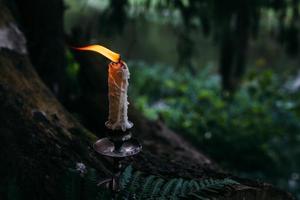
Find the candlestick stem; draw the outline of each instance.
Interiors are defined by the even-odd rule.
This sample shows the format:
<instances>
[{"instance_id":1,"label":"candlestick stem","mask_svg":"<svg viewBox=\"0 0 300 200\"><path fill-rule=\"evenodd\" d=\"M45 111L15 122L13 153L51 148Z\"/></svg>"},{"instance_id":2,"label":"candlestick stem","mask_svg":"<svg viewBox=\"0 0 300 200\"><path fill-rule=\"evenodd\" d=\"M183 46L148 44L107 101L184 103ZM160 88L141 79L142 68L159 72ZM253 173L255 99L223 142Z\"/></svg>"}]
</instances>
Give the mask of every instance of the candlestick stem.
<instances>
[{"instance_id":1,"label":"candlestick stem","mask_svg":"<svg viewBox=\"0 0 300 200\"><path fill-rule=\"evenodd\" d=\"M94 148L96 152L104 156L109 157L113 159L113 175L109 178L102 181L98 183L98 187L99 186L109 183L108 186L111 190L113 195L113 199L115 199L117 195L120 190L119 184L119 180L122 170L122 162L121 162L124 158L132 156L137 154L141 151L142 147L140 143L136 139L132 138L132 135L130 131L124 131L109 130L108 137L103 138L99 140L94 144Z\"/></svg>"}]
</instances>

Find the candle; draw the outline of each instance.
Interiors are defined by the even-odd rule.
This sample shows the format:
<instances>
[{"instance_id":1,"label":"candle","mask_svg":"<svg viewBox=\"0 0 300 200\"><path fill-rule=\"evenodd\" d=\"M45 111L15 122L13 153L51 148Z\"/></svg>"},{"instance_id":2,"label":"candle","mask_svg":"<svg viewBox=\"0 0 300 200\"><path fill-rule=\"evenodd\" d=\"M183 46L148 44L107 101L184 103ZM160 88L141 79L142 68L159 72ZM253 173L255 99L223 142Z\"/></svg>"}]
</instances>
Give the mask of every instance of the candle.
<instances>
[{"instance_id":1,"label":"candle","mask_svg":"<svg viewBox=\"0 0 300 200\"><path fill-rule=\"evenodd\" d=\"M105 124L107 128L114 130L120 130L125 131L133 126L133 123L128 120L127 110L128 110L127 92L128 88L128 80L130 75L129 70L125 62L120 59L120 55L102 46L98 45L93 45L89 46L75 49L93 51L99 53L103 55L112 61L108 66L108 86L109 108L109 113L108 120Z\"/></svg>"},{"instance_id":2,"label":"candle","mask_svg":"<svg viewBox=\"0 0 300 200\"><path fill-rule=\"evenodd\" d=\"M128 81L130 74L127 65L121 60L117 63L111 62L109 65L108 90L109 88L109 115L108 120L105 124L109 129L116 130L120 129L126 132L126 129L130 129L133 125L128 119L127 113L128 105L127 97Z\"/></svg>"}]
</instances>

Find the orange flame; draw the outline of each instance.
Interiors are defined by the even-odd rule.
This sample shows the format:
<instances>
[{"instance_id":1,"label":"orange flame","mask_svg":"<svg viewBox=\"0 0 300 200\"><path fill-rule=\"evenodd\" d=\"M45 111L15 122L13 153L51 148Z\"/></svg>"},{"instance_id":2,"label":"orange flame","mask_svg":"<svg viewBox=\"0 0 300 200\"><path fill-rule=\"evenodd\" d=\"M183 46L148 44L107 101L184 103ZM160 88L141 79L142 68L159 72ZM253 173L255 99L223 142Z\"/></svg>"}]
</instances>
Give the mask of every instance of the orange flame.
<instances>
[{"instance_id":1,"label":"orange flame","mask_svg":"<svg viewBox=\"0 0 300 200\"><path fill-rule=\"evenodd\" d=\"M101 54L112 61L112 62L116 62L116 63L120 61L120 54L114 52L103 46L99 45L92 45L83 47L77 48L74 49L81 50L93 51Z\"/></svg>"}]
</instances>

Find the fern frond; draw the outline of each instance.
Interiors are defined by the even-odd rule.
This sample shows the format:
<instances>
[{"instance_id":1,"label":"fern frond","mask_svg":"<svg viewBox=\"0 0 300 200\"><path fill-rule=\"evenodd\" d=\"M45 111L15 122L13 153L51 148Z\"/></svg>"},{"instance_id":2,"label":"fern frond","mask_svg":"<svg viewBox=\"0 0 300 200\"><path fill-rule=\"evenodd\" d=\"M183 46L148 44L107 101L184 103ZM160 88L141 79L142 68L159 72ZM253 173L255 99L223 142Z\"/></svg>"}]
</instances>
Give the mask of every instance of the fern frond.
<instances>
[{"instance_id":1,"label":"fern frond","mask_svg":"<svg viewBox=\"0 0 300 200\"><path fill-rule=\"evenodd\" d=\"M124 189L130 181L130 180L132 177L132 173L133 169L131 165L127 166L129 167L126 167L124 171L120 177L119 182L121 190L122 189Z\"/></svg>"},{"instance_id":2,"label":"fern frond","mask_svg":"<svg viewBox=\"0 0 300 200\"><path fill-rule=\"evenodd\" d=\"M151 192L149 189L150 197L152 198L158 195L164 182L165 181L161 178L157 178L153 183L151 190Z\"/></svg>"},{"instance_id":3,"label":"fern frond","mask_svg":"<svg viewBox=\"0 0 300 200\"><path fill-rule=\"evenodd\" d=\"M197 179L188 180L180 178L164 179L159 176L153 175L148 175L144 172L133 170L132 166L128 166L121 175L119 181L121 191L117 195L116 199L129 200L135 199L146 200L168 200L191 199L209 200L216 199L222 194L224 187L240 183L228 178L224 179L213 179L195 180ZM96 170L92 169L89 169L86 175L82 177L74 170L69 170L66 177L65 184L65 200L76 200L80 197L83 197L88 200L97 200L112 199L112 191L97 187L97 177Z\"/></svg>"},{"instance_id":4,"label":"fern frond","mask_svg":"<svg viewBox=\"0 0 300 200\"><path fill-rule=\"evenodd\" d=\"M142 173L143 172L137 171L133 174L133 176L131 182L128 188L130 192L135 193L136 190L140 189L140 185L139 182L141 179L141 177L140 177Z\"/></svg>"},{"instance_id":5,"label":"fern frond","mask_svg":"<svg viewBox=\"0 0 300 200\"><path fill-rule=\"evenodd\" d=\"M176 196L181 193L183 184L184 182L184 180L180 178L181 179L177 179L176 184L173 190L173 196Z\"/></svg>"},{"instance_id":6,"label":"fern frond","mask_svg":"<svg viewBox=\"0 0 300 200\"><path fill-rule=\"evenodd\" d=\"M166 199L170 200L171 199L175 200L183 198L190 199L210 200L215 199L216 196L220 195L220 192L225 186L237 184L239 183L231 179L219 179L189 180L185 180L181 178L175 178L167 180L155 175L148 175L144 172L138 171L133 172L132 166L127 167L122 175L122 179L120 181L123 190L122 194L124 199L157 199L162 200Z\"/></svg>"},{"instance_id":7,"label":"fern frond","mask_svg":"<svg viewBox=\"0 0 300 200\"><path fill-rule=\"evenodd\" d=\"M181 190L181 194L182 196L187 193L190 188L189 187L189 181L185 180L182 185Z\"/></svg>"},{"instance_id":8,"label":"fern frond","mask_svg":"<svg viewBox=\"0 0 300 200\"><path fill-rule=\"evenodd\" d=\"M147 194L149 194L151 189L151 187L154 181L157 177L153 175L150 175L150 176L146 178L142 191L142 193ZM146 195L145 199L147 197Z\"/></svg>"},{"instance_id":9,"label":"fern frond","mask_svg":"<svg viewBox=\"0 0 300 200\"><path fill-rule=\"evenodd\" d=\"M164 196L171 196L171 194L173 187L176 183L177 179L172 179L170 180L164 184L163 188L162 189L161 195Z\"/></svg>"},{"instance_id":10,"label":"fern frond","mask_svg":"<svg viewBox=\"0 0 300 200\"><path fill-rule=\"evenodd\" d=\"M210 199L205 197L198 194L192 194L190 195L189 195L188 199L193 199L206 200L212 200Z\"/></svg>"},{"instance_id":11,"label":"fern frond","mask_svg":"<svg viewBox=\"0 0 300 200\"><path fill-rule=\"evenodd\" d=\"M199 184L199 183L194 180L191 180L189 183L190 191L196 190L196 191L201 189L200 185Z\"/></svg>"},{"instance_id":12,"label":"fern frond","mask_svg":"<svg viewBox=\"0 0 300 200\"><path fill-rule=\"evenodd\" d=\"M239 183L231 179L225 178L227 179L212 180L214 179L207 179L199 181L199 186L200 184L201 188L202 189L193 191L188 194L184 195L189 199L189 198L206 199L210 200L211 199L216 199L213 197L220 195L219 191L226 186L230 185L239 184ZM205 197L205 196L209 196L210 197Z\"/></svg>"}]
</instances>

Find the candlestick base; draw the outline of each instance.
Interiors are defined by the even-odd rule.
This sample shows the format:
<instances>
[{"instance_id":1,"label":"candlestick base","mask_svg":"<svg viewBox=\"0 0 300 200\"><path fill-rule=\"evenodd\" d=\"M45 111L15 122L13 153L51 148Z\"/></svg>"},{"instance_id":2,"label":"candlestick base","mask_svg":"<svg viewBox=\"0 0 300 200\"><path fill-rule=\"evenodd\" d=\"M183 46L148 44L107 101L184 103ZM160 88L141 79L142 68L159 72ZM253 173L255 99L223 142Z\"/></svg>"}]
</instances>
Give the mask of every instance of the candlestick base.
<instances>
[{"instance_id":1,"label":"candlestick base","mask_svg":"<svg viewBox=\"0 0 300 200\"><path fill-rule=\"evenodd\" d=\"M107 185L112 191L115 196L119 191L119 183L118 185L120 174L121 174L122 166L121 160L127 157L132 156L137 154L142 150L142 146L137 139L132 138L130 131L122 132L124 131L111 131L110 129L108 136L99 140L95 142L93 146L95 151L103 156L107 156L113 158L113 176L107 179L103 180L98 183L98 186Z\"/></svg>"},{"instance_id":2,"label":"candlestick base","mask_svg":"<svg viewBox=\"0 0 300 200\"><path fill-rule=\"evenodd\" d=\"M134 138L132 138L132 135L130 131L125 131L125 132L118 130L114 130L114 131L109 129L108 132L108 137L103 138L97 141L94 145L94 147L95 151L102 155L110 157L120 158L125 157L132 156L140 152L142 148L141 144Z\"/></svg>"},{"instance_id":3,"label":"candlestick base","mask_svg":"<svg viewBox=\"0 0 300 200\"><path fill-rule=\"evenodd\" d=\"M142 147L138 141L138 140L131 138L127 140L123 141L117 141L112 139L108 137L98 140L94 145L94 148L96 152L102 155L112 157L120 157L118 158L132 156L140 152Z\"/></svg>"}]
</instances>

